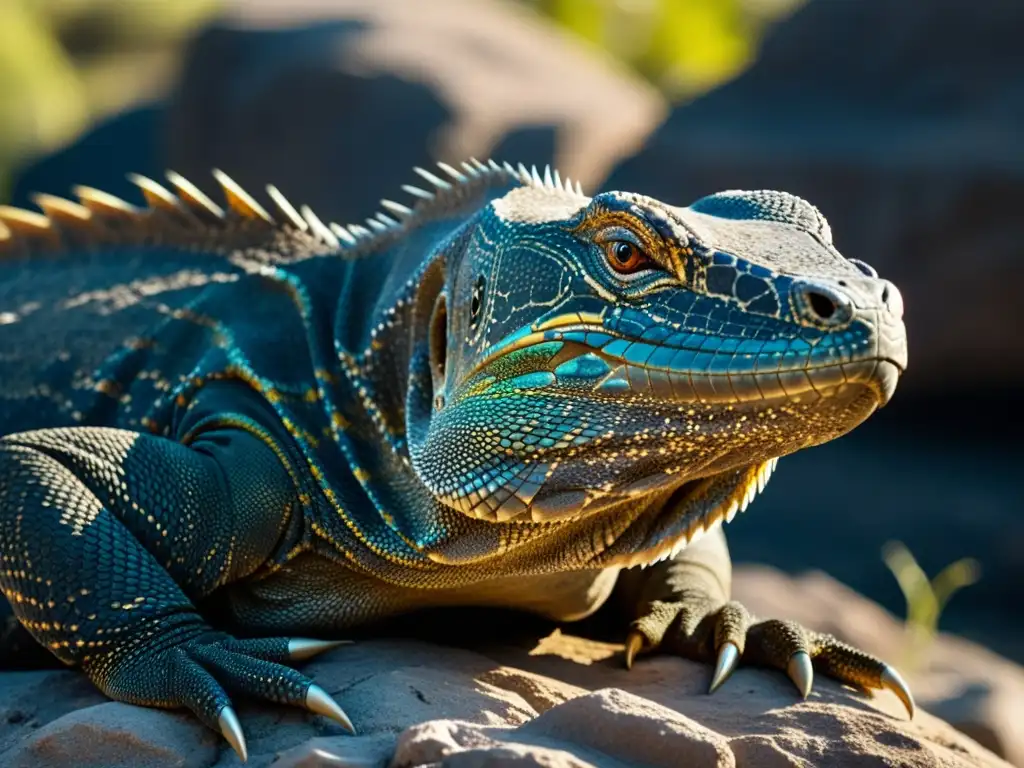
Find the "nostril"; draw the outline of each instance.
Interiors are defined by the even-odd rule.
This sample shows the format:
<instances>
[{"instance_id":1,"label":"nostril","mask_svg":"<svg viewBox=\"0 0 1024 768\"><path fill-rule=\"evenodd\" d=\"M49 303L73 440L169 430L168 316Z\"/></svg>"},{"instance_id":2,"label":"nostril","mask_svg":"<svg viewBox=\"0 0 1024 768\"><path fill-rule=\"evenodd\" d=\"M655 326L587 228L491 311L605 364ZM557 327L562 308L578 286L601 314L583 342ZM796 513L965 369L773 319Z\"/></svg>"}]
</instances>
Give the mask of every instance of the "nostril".
<instances>
[{"instance_id":1,"label":"nostril","mask_svg":"<svg viewBox=\"0 0 1024 768\"><path fill-rule=\"evenodd\" d=\"M830 297L824 294L814 291L808 291L805 293L809 306L817 317L822 320L829 320L834 316L837 310L837 306L834 300Z\"/></svg>"},{"instance_id":2,"label":"nostril","mask_svg":"<svg viewBox=\"0 0 1024 768\"><path fill-rule=\"evenodd\" d=\"M796 319L800 322L828 330L834 330L851 321L854 313L854 304L848 294L828 284L801 280L796 282L790 290L791 304Z\"/></svg>"},{"instance_id":3,"label":"nostril","mask_svg":"<svg viewBox=\"0 0 1024 768\"><path fill-rule=\"evenodd\" d=\"M890 293L888 284L883 289L881 296L881 300L884 305L888 304L890 297Z\"/></svg>"}]
</instances>

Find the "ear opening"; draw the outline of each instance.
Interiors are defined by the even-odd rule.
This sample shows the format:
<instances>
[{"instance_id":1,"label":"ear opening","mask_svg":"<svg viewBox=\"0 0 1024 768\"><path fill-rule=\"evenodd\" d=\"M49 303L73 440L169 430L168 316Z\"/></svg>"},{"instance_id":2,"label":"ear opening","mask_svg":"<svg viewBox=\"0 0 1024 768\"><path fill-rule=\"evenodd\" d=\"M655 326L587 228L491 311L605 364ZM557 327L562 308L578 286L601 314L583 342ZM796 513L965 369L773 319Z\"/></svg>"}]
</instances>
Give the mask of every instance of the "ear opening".
<instances>
[{"instance_id":1,"label":"ear opening","mask_svg":"<svg viewBox=\"0 0 1024 768\"><path fill-rule=\"evenodd\" d=\"M436 410L443 408L445 403L444 391L447 369L447 302L445 292L441 291L438 295L431 314L429 329L429 349L430 367L434 400L434 406Z\"/></svg>"}]
</instances>

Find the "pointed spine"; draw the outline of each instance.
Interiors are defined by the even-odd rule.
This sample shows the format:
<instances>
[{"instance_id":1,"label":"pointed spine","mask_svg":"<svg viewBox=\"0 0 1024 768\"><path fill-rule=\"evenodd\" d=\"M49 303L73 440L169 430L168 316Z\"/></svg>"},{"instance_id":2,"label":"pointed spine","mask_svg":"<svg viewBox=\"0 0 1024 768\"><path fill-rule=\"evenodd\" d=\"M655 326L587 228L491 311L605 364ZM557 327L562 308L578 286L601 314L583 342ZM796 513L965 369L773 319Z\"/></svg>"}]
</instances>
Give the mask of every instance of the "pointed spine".
<instances>
[{"instance_id":1,"label":"pointed spine","mask_svg":"<svg viewBox=\"0 0 1024 768\"><path fill-rule=\"evenodd\" d=\"M413 209L397 202L387 199L383 199L380 201L382 206L394 213L401 218L406 218L410 216L414 213Z\"/></svg>"},{"instance_id":2,"label":"pointed spine","mask_svg":"<svg viewBox=\"0 0 1024 768\"><path fill-rule=\"evenodd\" d=\"M413 196L425 200L433 200L435 196L434 194L415 186L406 184L401 187L404 191Z\"/></svg>"},{"instance_id":3,"label":"pointed spine","mask_svg":"<svg viewBox=\"0 0 1024 768\"><path fill-rule=\"evenodd\" d=\"M169 216L174 220L182 224L191 224L195 222L195 218L175 195L154 180L139 174L129 173L126 178L140 189L148 207L152 211L160 212Z\"/></svg>"},{"instance_id":4,"label":"pointed spine","mask_svg":"<svg viewBox=\"0 0 1024 768\"><path fill-rule=\"evenodd\" d=\"M450 176L458 183L464 183L468 180L466 176L450 165L442 162L437 162L438 167Z\"/></svg>"},{"instance_id":5,"label":"pointed spine","mask_svg":"<svg viewBox=\"0 0 1024 768\"><path fill-rule=\"evenodd\" d=\"M351 234L346 228L332 221L329 225L332 232L346 245L354 245L358 242L356 237Z\"/></svg>"},{"instance_id":6,"label":"pointed spine","mask_svg":"<svg viewBox=\"0 0 1024 768\"><path fill-rule=\"evenodd\" d=\"M220 169L213 169L212 174L222 189L230 209L243 218L263 221L269 224L274 224L274 221L266 210L234 180Z\"/></svg>"},{"instance_id":7,"label":"pointed spine","mask_svg":"<svg viewBox=\"0 0 1024 768\"><path fill-rule=\"evenodd\" d=\"M81 228L87 226L92 218L92 212L84 206L64 198L43 193L31 194L31 199L41 208L47 218L61 228Z\"/></svg>"},{"instance_id":8,"label":"pointed spine","mask_svg":"<svg viewBox=\"0 0 1024 768\"><path fill-rule=\"evenodd\" d=\"M412 169L420 176L438 189L446 191L451 189L452 185L429 171L417 166Z\"/></svg>"},{"instance_id":9,"label":"pointed spine","mask_svg":"<svg viewBox=\"0 0 1024 768\"><path fill-rule=\"evenodd\" d=\"M291 203L280 191L276 186L271 184L266 186L266 191L279 214L285 218L292 226L301 231L308 231L309 225L303 218Z\"/></svg>"},{"instance_id":10,"label":"pointed spine","mask_svg":"<svg viewBox=\"0 0 1024 768\"><path fill-rule=\"evenodd\" d=\"M334 234L322 221L308 205L302 205L300 209L301 215L309 225L313 233L317 235L322 241L334 247L339 247L340 243Z\"/></svg>"},{"instance_id":11,"label":"pointed spine","mask_svg":"<svg viewBox=\"0 0 1024 768\"><path fill-rule=\"evenodd\" d=\"M176 172L169 170L165 172L165 176L177 192L181 200L188 206L191 211L202 219L211 222L219 223L226 217L223 209L214 202L189 180Z\"/></svg>"},{"instance_id":12,"label":"pointed spine","mask_svg":"<svg viewBox=\"0 0 1024 768\"><path fill-rule=\"evenodd\" d=\"M10 232L13 240L24 239L29 241L42 242L51 246L59 245L59 236L49 220L45 215L10 206L0 205L0 224L4 225Z\"/></svg>"},{"instance_id":13,"label":"pointed spine","mask_svg":"<svg viewBox=\"0 0 1024 768\"><path fill-rule=\"evenodd\" d=\"M71 189L82 205L100 218L115 221L137 221L140 213L139 209L116 196L88 186L76 186Z\"/></svg>"}]
</instances>

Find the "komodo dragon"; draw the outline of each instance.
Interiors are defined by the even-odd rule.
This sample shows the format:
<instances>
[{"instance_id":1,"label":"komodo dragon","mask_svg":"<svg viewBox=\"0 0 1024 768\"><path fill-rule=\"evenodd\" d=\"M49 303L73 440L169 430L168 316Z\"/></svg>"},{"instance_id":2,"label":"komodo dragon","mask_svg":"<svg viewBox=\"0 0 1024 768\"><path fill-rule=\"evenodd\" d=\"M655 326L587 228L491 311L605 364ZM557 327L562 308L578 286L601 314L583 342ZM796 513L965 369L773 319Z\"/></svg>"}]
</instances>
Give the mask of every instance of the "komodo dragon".
<instances>
[{"instance_id":1,"label":"komodo dragon","mask_svg":"<svg viewBox=\"0 0 1024 768\"><path fill-rule=\"evenodd\" d=\"M64 664L76 665L112 699L150 706L188 708L246 757L245 739L227 691L307 708L353 728L341 708L313 681L287 664L333 647L353 626L416 609L447 605L508 606L569 622L594 612L617 586L634 607L624 657L657 650L715 663L713 691L740 661L784 669L806 697L814 669L846 683L893 690L913 714L911 693L894 668L842 642L783 620L758 621L730 597L731 566L721 529L763 489L780 456L844 435L889 400L908 359L900 293L865 263L838 254L824 216L803 199L776 191L722 192L680 208L634 193L606 192L591 198L554 172L474 161L420 173L426 187L405 186L415 206L389 201L366 225L330 226L268 186L273 214L220 171L227 211L178 174L168 174L170 188L135 175L147 206L141 209L93 188L76 188L77 202L39 194L43 214L0 208L0 586L20 625Z\"/></svg>"}]
</instances>

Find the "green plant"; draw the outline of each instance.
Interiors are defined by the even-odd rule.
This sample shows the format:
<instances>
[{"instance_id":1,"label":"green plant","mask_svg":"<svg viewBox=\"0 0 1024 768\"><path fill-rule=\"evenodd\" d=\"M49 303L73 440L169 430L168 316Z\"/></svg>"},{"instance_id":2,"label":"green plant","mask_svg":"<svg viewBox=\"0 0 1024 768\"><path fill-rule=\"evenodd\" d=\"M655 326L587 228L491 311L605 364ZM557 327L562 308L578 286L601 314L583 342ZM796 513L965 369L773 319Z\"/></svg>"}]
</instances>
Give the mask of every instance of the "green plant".
<instances>
[{"instance_id":1,"label":"green plant","mask_svg":"<svg viewBox=\"0 0 1024 768\"><path fill-rule=\"evenodd\" d=\"M937 634L940 616L952 595L961 589L977 582L981 574L980 565L976 559L967 557L958 560L948 565L930 580L909 549L900 541L890 541L883 546L882 557L887 566L893 573L906 600L907 612L905 625L909 638L904 667L918 666L922 663L925 653Z\"/></svg>"},{"instance_id":2,"label":"green plant","mask_svg":"<svg viewBox=\"0 0 1024 768\"><path fill-rule=\"evenodd\" d=\"M182 41L217 11L218 0L0 0L0 203L8 196L12 171L35 155L48 152L73 139L79 132L98 119L137 102L158 96L171 82Z\"/></svg>"},{"instance_id":3,"label":"green plant","mask_svg":"<svg viewBox=\"0 0 1024 768\"><path fill-rule=\"evenodd\" d=\"M563 27L625 63L675 99L693 97L738 74L752 59L761 36L769 23L794 10L804 0L523 0Z\"/></svg>"}]
</instances>

